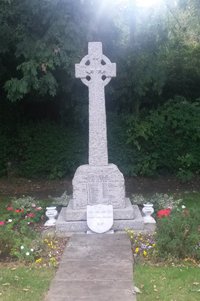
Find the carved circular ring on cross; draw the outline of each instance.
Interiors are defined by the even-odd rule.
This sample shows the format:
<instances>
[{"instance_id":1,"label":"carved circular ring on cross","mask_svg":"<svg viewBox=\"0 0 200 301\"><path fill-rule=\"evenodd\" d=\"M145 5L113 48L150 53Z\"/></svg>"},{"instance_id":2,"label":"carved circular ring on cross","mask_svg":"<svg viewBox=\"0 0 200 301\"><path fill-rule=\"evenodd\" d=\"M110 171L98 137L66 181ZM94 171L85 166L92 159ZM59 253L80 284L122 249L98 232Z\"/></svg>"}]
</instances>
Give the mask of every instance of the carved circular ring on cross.
<instances>
[{"instance_id":1,"label":"carved circular ring on cross","mask_svg":"<svg viewBox=\"0 0 200 301\"><path fill-rule=\"evenodd\" d=\"M92 60L94 60L98 61L99 68L99 70L97 66L96 69L92 70L91 61L91 56L87 55L84 57L83 57L80 63L80 64L85 70L86 75L85 78L81 78L81 80L85 85L90 86L90 85L92 82L92 74L95 72L97 72L101 74L102 75L98 78L101 79L101 83L105 86L109 83L112 77L107 75L106 73L108 73L110 68L112 68L112 64L110 60L104 55L101 56L101 58L92 58ZM90 66L91 66L91 70L88 70Z\"/></svg>"}]
</instances>

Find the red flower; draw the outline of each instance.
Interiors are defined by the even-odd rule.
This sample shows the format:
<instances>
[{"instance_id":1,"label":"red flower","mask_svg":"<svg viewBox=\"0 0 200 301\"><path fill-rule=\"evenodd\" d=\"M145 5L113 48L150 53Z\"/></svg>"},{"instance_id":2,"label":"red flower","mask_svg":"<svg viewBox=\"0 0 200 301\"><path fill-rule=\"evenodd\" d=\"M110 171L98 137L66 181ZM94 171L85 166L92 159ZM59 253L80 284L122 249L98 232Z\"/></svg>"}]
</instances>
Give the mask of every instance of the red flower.
<instances>
[{"instance_id":1,"label":"red flower","mask_svg":"<svg viewBox=\"0 0 200 301\"><path fill-rule=\"evenodd\" d=\"M0 221L0 226L2 226L6 223L4 221Z\"/></svg>"},{"instance_id":2,"label":"red flower","mask_svg":"<svg viewBox=\"0 0 200 301\"><path fill-rule=\"evenodd\" d=\"M170 208L166 208L166 209L159 210L157 213L157 217L160 218L166 217L170 215L171 211L171 209Z\"/></svg>"},{"instance_id":3,"label":"red flower","mask_svg":"<svg viewBox=\"0 0 200 301\"><path fill-rule=\"evenodd\" d=\"M24 209L16 209L15 212L18 213L23 213L24 211Z\"/></svg>"},{"instance_id":4,"label":"red flower","mask_svg":"<svg viewBox=\"0 0 200 301\"><path fill-rule=\"evenodd\" d=\"M33 213L29 213L28 212L27 217L34 218L35 216L35 214Z\"/></svg>"},{"instance_id":5,"label":"red flower","mask_svg":"<svg viewBox=\"0 0 200 301\"><path fill-rule=\"evenodd\" d=\"M13 207L9 206L10 207L7 207L8 212L9 211L13 211L14 210Z\"/></svg>"}]
</instances>

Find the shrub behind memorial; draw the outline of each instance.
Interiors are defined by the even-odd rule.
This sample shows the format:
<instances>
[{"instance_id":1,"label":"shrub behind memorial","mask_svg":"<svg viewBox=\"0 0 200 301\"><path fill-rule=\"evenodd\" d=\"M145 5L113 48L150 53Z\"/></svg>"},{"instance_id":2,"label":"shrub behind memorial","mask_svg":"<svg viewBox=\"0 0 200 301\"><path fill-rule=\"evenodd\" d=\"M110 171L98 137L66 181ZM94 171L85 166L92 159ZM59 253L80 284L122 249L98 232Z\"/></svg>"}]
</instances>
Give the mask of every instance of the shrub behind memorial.
<instances>
[{"instance_id":1,"label":"shrub behind memorial","mask_svg":"<svg viewBox=\"0 0 200 301\"><path fill-rule=\"evenodd\" d=\"M199 101L191 103L181 97L177 97L173 100L169 101L155 110L153 110L148 114L139 118L135 118L132 115L128 120L128 141L127 139L128 144L137 149L137 154L135 170L137 174L148 175L152 175L159 172L165 172L174 173L183 180L189 180L194 174L199 173L200 169L200 105Z\"/></svg>"}]
</instances>

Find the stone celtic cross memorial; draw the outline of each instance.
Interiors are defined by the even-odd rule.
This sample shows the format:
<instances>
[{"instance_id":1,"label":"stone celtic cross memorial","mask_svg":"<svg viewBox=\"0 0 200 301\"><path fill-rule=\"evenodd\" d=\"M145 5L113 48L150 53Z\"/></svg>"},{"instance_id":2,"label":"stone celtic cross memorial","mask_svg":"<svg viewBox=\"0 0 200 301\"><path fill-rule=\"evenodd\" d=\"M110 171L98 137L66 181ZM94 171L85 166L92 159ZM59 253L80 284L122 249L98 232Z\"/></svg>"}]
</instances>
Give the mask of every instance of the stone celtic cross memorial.
<instances>
[{"instance_id":1,"label":"stone celtic cross memorial","mask_svg":"<svg viewBox=\"0 0 200 301\"><path fill-rule=\"evenodd\" d=\"M116 165L108 163L107 132L105 102L105 86L110 82L111 78L116 76L116 64L111 62L103 53L102 48L102 43L98 42L90 42L88 45L88 54L82 59L80 63L75 65L75 76L80 79L88 87L89 93L89 156L88 160L89 164L79 166L75 173L72 183L73 187L73 195L67 208L62 209L57 222L56 227L58 232L84 232L88 230L86 219L86 212L87 206L102 204L113 206L113 218L114 216L113 230L123 230L126 228L138 229L142 230L144 225L140 212L137 206L132 206L129 199L125 197L124 177Z\"/></svg>"}]
</instances>

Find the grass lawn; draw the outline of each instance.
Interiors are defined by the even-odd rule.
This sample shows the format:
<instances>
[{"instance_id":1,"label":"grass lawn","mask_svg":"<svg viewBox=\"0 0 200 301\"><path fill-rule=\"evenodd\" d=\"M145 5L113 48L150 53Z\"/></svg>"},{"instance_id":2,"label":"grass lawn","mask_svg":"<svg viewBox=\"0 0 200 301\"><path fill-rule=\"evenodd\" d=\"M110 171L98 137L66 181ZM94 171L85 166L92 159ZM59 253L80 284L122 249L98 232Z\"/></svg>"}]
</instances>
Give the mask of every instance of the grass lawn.
<instances>
[{"instance_id":1,"label":"grass lawn","mask_svg":"<svg viewBox=\"0 0 200 301\"><path fill-rule=\"evenodd\" d=\"M40 301L44 300L45 294L48 290L50 282L53 277L55 273L55 268L33 268L25 266L8 267L0 264L0 301Z\"/></svg>"},{"instance_id":2,"label":"grass lawn","mask_svg":"<svg viewBox=\"0 0 200 301\"><path fill-rule=\"evenodd\" d=\"M153 266L138 264L136 264L134 268L134 277L135 285L141 290L142 294L137 294L137 301L153 301L157 300L164 301L196 301L200 300L200 267L184 267L162 266Z\"/></svg>"}]
</instances>

